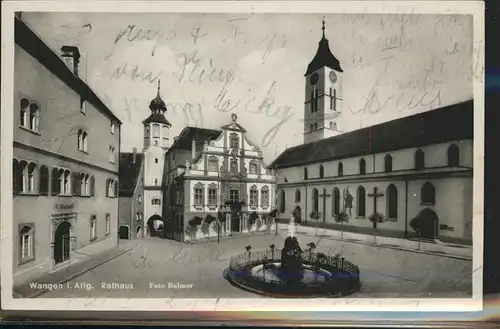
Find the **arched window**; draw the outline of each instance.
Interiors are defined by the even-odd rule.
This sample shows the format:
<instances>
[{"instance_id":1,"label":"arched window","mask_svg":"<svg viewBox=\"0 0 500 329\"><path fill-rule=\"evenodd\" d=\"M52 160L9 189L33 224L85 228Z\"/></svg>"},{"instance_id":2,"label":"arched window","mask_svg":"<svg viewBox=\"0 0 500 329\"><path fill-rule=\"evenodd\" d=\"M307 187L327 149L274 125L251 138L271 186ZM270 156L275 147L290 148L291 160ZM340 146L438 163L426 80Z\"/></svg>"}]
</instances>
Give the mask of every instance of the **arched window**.
<instances>
[{"instance_id":1,"label":"arched window","mask_svg":"<svg viewBox=\"0 0 500 329\"><path fill-rule=\"evenodd\" d=\"M451 144L448 149L447 154L448 162L448 166L459 166L460 163L459 158L459 149L457 145L455 144Z\"/></svg>"},{"instance_id":2,"label":"arched window","mask_svg":"<svg viewBox=\"0 0 500 329\"><path fill-rule=\"evenodd\" d=\"M230 144L230 148L233 149L239 149L239 139L238 134L234 133L231 133L229 138Z\"/></svg>"},{"instance_id":3,"label":"arched window","mask_svg":"<svg viewBox=\"0 0 500 329\"><path fill-rule=\"evenodd\" d=\"M364 187L360 186L359 186L357 190L357 216L360 217L365 217L366 215L366 193Z\"/></svg>"},{"instance_id":4,"label":"arched window","mask_svg":"<svg viewBox=\"0 0 500 329\"><path fill-rule=\"evenodd\" d=\"M15 159L13 159L13 168L12 166L13 172L13 193L16 194L20 192L21 192L22 174L19 162Z\"/></svg>"},{"instance_id":5,"label":"arched window","mask_svg":"<svg viewBox=\"0 0 500 329\"><path fill-rule=\"evenodd\" d=\"M363 158L359 160L359 173L362 174L366 174L366 162Z\"/></svg>"},{"instance_id":6,"label":"arched window","mask_svg":"<svg viewBox=\"0 0 500 329\"><path fill-rule=\"evenodd\" d=\"M258 166L256 161L255 160L251 160L249 164L249 173L252 174L257 174L258 172L257 173Z\"/></svg>"},{"instance_id":7,"label":"arched window","mask_svg":"<svg viewBox=\"0 0 500 329\"><path fill-rule=\"evenodd\" d=\"M29 124L28 115L29 107L30 103L26 98L22 98L20 102L20 124L22 127L29 128Z\"/></svg>"},{"instance_id":8,"label":"arched window","mask_svg":"<svg viewBox=\"0 0 500 329\"><path fill-rule=\"evenodd\" d=\"M308 178L308 170L306 166L304 169L304 180L307 180Z\"/></svg>"},{"instance_id":9,"label":"arched window","mask_svg":"<svg viewBox=\"0 0 500 329\"><path fill-rule=\"evenodd\" d=\"M27 193L28 191L28 164L26 161L22 160L19 164L20 176L20 192Z\"/></svg>"},{"instance_id":10,"label":"arched window","mask_svg":"<svg viewBox=\"0 0 500 329\"><path fill-rule=\"evenodd\" d=\"M391 155L386 155L384 159L384 164L385 164L384 168L385 172L392 172L393 168L393 159Z\"/></svg>"},{"instance_id":11,"label":"arched window","mask_svg":"<svg viewBox=\"0 0 500 329\"><path fill-rule=\"evenodd\" d=\"M72 194L71 193L70 184L70 174L71 174L69 170L66 170L64 173L64 179L63 181L64 185L63 194L68 195Z\"/></svg>"},{"instance_id":12,"label":"arched window","mask_svg":"<svg viewBox=\"0 0 500 329\"><path fill-rule=\"evenodd\" d=\"M336 187L335 187L332 192L332 197L333 195L332 202L333 203L332 206L333 206L332 213L334 215L338 215L340 212L340 192L338 188Z\"/></svg>"},{"instance_id":13,"label":"arched window","mask_svg":"<svg viewBox=\"0 0 500 329\"><path fill-rule=\"evenodd\" d=\"M218 158L215 156L210 156L208 160L208 170L211 171L218 171Z\"/></svg>"},{"instance_id":14,"label":"arched window","mask_svg":"<svg viewBox=\"0 0 500 329\"><path fill-rule=\"evenodd\" d=\"M424 183L421 189L421 204L426 205L435 205L435 187L429 182L425 182L427 183Z\"/></svg>"},{"instance_id":15,"label":"arched window","mask_svg":"<svg viewBox=\"0 0 500 329\"><path fill-rule=\"evenodd\" d=\"M269 187L267 186L263 186L261 190L261 206L264 207L268 207L269 205Z\"/></svg>"},{"instance_id":16,"label":"arched window","mask_svg":"<svg viewBox=\"0 0 500 329\"><path fill-rule=\"evenodd\" d=\"M234 158L230 160L230 171L234 173L238 172L238 163L237 159L234 159Z\"/></svg>"},{"instance_id":17,"label":"arched window","mask_svg":"<svg viewBox=\"0 0 500 329\"><path fill-rule=\"evenodd\" d=\"M256 185L252 185L250 189L250 206L257 206L258 204L258 194L257 187Z\"/></svg>"},{"instance_id":18,"label":"arched window","mask_svg":"<svg viewBox=\"0 0 500 329\"><path fill-rule=\"evenodd\" d=\"M51 195L53 195L54 196L59 194L60 192L61 183L60 182L60 173L58 168L54 168L52 169L52 173L51 186L52 184L51 191Z\"/></svg>"},{"instance_id":19,"label":"arched window","mask_svg":"<svg viewBox=\"0 0 500 329\"><path fill-rule=\"evenodd\" d=\"M153 138L159 138L160 136L160 125L158 124L153 124L152 128L153 130Z\"/></svg>"},{"instance_id":20,"label":"arched window","mask_svg":"<svg viewBox=\"0 0 500 329\"><path fill-rule=\"evenodd\" d=\"M83 195L88 196L90 195L90 176L87 174L85 174L83 178Z\"/></svg>"},{"instance_id":21,"label":"arched window","mask_svg":"<svg viewBox=\"0 0 500 329\"><path fill-rule=\"evenodd\" d=\"M23 225L19 232L19 243L20 241L19 250L19 258L21 261L25 261L29 259L34 257L34 243L33 238L34 232L33 228L29 225Z\"/></svg>"},{"instance_id":22,"label":"arched window","mask_svg":"<svg viewBox=\"0 0 500 329\"><path fill-rule=\"evenodd\" d=\"M27 192L34 192L35 190L35 176L36 164L34 163L29 163L28 168L28 173L27 179L28 177L27 188L28 188Z\"/></svg>"},{"instance_id":23,"label":"arched window","mask_svg":"<svg viewBox=\"0 0 500 329\"><path fill-rule=\"evenodd\" d=\"M324 168L322 164L319 166L319 178L323 178L324 176Z\"/></svg>"},{"instance_id":24,"label":"arched window","mask_svg":"<svg viewBox=\"0 0 500 329\"><path fill-rule=\"evenodd\" d=\"M425 167L425 155L423 151L424 150L418 149L415 153L415 169L420 170L424 169Z\"/></svg>"},{"instance_id":25,"label":"arched window","mask_svg":"<svg viewBox=\"0 0 500 329\"><path fill-rule=\"evenodd\" d=\"M95 180L94 176L90 176L90 183L89 181L90 189L90 196L95 196Z\"/></svg>"},{"instance_id":26,"label":"arched window","mask_svg":"<svg viewBox=\"0 0 500 329\"><path fill-rule=\"evenodd\" d=\"M31 105L30 103L30 129L34 131L39 131L39 115L40 113L39 108L37 104L32 103Z\"/></svg>"},{"instance_id":27,"label":"arched window","mask_svg":"<svg viewBox=\"0 0 500 329\"><path fill-rule=\"evenodd\" d=\"M86 152L88 151L88 136L87 132L83 132L82 140L83 142L83 151Z\"/></svg>"},{"instance_id":28,"label":"arched window","mask_svg":"<svg viewBox=\"0 0 500 329\"><path fill-rule=\"evenodd\" d=\"M280 213L284 213L285 211L285 205L286 207L285 201L286 195L284 190L281 190L280 197Z\"/></svg>"},{"instance_id":29,"label":"arched window","mask_svg":"<svg viewBox=\"0 0 500 329\"><path fill-rule=\"evenodd\" d=\"M82 151L83 149L83 130L81 129L78 130L77 138L77 142L78 150Z\"/></svg>"},{"instance_id":30,"label":"arched window","mask_svg":"<svg viewBox=\"0 0 500 329\"><path fill-rule=\"evenodd\" d=\"M398 215L398 191L396 187L392 184L390 184L387 189L386 194L387 195L386 200L386 207L387 215L389 219L397 219Z\"/></svg>"},{"instance_id":31,"label":"arched window","mask_svg":"<svg viewBox=\"0 0 500 329\"><path fill-rule=\"evenodd\" d=\"M43 165L40 168L40 173L39 190L39 194L42 195L48 195L49 193L49 180L50 182L49 175L49 170L47 166Z\"/></svg>"},{"instance_id":32,"label":"arched window","mask_svg":"<svg viewBox=\"0 0 500 329\"><path fill-rule=\"evenodd\" d=\"M299 189L296 189L295 194L295 202L297 203L301 201L301 194Z\"/></svg>"},{"instance_id":33,"label":"arched window","mask_svg":"<svg viewBox=\"0 0 500 329\"><path fill-rule=\"evenodd\" d=\"M317 189L315 187L312 192L313 204L313 211L318 211L319 209L319 194Z\"/></svg>"},{"instance_id":34,"label":"arched window","mask_svg":"<svg viewBox=\"0 0 500 329\"><path fill-rule=\"evenodd\" d=\"M340 162L338 164L338 175L339 177L343 176L343 164L344 163Z\"/></svg>"}]
</instances>

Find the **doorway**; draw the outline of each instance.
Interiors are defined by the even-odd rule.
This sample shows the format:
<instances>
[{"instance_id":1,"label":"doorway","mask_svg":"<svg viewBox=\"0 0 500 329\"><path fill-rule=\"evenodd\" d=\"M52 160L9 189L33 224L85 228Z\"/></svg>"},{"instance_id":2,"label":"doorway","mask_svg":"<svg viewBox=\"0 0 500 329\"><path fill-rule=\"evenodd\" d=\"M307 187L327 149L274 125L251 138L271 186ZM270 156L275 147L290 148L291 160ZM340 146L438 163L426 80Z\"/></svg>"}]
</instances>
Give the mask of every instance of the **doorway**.
<instances>
[{"instance_id":1,"label":"doorway","mask_svg":"<svg viewBox=\"0 0 500 329\"><path fill-rule=\"evenodd\" d=\"M240 232L240 215L237 213L232 213L231 216L231 231L234 232Z\"/></svg>"},{"instance_id":2,"label":"doorway","mask_svg":"<svg viewBox=\"0 0 500 329\"><path fill-rule=\"evenodd\" d=\"M119 238L122 239L129 239L129 227L127 226L120 226L119 231Z\"/></svg>"},{"instance_id":3,"label":"doorway","mask_svg":"<svg viewBox=\"0 0 500 329\"><path fill-rule=\"evenodd\" d=\"M71 224L66 221L62 221L58 226L55 232L54 237L54 254L53 256L56 264L64 262L70 259L70 238Z\"/></svg>"},{"instance_id":4,"label":"doorway","mask_svg":"<svg viewBox=\"0 0 500 329\"><path fill-rule=\"evenodd\" d=\"M439 223L437 214L433 210L426 208L421 211L418 215L420 222L420 226L419 228L421 238L432 239L437 239L439 234Z\"/></svg>"}]
</instances>

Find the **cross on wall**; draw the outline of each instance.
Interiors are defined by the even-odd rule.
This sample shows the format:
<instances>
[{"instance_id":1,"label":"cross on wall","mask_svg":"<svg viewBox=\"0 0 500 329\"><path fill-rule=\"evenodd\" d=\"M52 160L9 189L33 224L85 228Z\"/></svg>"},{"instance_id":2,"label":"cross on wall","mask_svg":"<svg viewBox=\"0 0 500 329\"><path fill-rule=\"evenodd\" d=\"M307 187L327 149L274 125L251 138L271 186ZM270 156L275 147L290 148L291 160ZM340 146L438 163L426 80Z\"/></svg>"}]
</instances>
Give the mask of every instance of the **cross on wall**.
<instances>
[{"instance_id":1,"label":"cross on wall","mask_svg":"<svg viewBox=\"0 0 500 329\"><path fill-rule=\"evenodd\" d=\"M323 212L322 210L323 216L323 222L327 221L326 220L326 198L330 197L331 195L332 194L327 194L326 189L323 189L323 194L319 194L318 196L323 198Z\"/></svg>"},{"instance_id":2,"label":"cross on wall","mask_svg":"<svg viewBox=\"0 0 500 329\"><path fill-rule=\"evenodd\" d=\"M368 196L373 198L373 212L376 213L377 211L377 201L378 197L380 197L384 196L384 194L378 192L378 187L375 186L373 189L373 193L369 193ZM376 228L376 224L374 221L373 226L375 228Z\"/></svg>"}]
</instances>

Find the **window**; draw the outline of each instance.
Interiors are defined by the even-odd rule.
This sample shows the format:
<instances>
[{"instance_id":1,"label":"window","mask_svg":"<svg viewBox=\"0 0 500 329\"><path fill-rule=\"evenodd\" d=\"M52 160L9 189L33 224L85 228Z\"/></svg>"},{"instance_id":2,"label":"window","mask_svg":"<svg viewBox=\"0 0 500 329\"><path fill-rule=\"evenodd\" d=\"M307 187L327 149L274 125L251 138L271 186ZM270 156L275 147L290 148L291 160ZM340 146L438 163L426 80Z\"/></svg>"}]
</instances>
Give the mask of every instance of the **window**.
<instances>
[{"instance_id":1,"label":"window","mask_svg":"<svg viewBox=\"0 0 500 329\"><path fill-rule=\"evenodd\" d=\"M14 194L18 194L21 190L21 183L22 179L21 174L21 169L19 163L16 159L13 159L12 169L13 173L13 192Z\"/></svg>"},{"instance_id":2,"label":"window","mask_svg":"<svg viewBox=\"0 0 500 329\"><path fill-rule=\"evenodd\" d=\"M151 204L154 205L161 205L161 199L159 198L152 198Z\"/></svg>"},{"instance_id":3,"label":"window","mask_svg":"<svg viewBox=\"0 0 500 329\"><path fill-rule=\"evenodd\" d=\"M317 189L315 187L312 192L313 206L313 211L318 211L319 209L319 194Z\"/></svg>"},{"instance_id":4,"label":"window","mask_svg":"<svg viewBox=\"0 0 500 329\"><path fill-rule=\"evenodd\" d=\"M20 125L25 128L38 132L39 130L40 111L39 107L36 103L32 102L25 98L22 98L20 104Z\"/></svg>"},{"instance_id":5,"label":"window","mask_svg":"<svg viewBox=\"0 0 500 329\"><path fill-rule=\"evenodd\" d=\"M420 149L415 152L415 169L420 170L424 169L425 167L425 156L424 152Z\"/></svg>"},{"instance_id":6,"label":"window","mask_svg":"<svg viewBox=\"0 0 500 329\"><path fill-rule=\"evenodd\" d=\"M324 169L323 165L320 165L319 168L319 178L323 178L324 176Z\"/></svg>"},{"instance_id":7,"label":"window","mask_svg":"<svg viewBox=\"0 0 500 329\"><path fill-rule=\"evenodd\" d=\"M29 112L29 107L30 103L26 98L22 98L20 104L20 125L25 128L29 128L29 122L28 118Z\"/></svg>"},{"instance_id":8,"label":"window","mask_svg":"<svg viewBox=\"0 0 500 329\"><path fill-rule=\"evenodd\" d=\"M239 190L235 188L232 188L230 191L230 201L234 202L239 201Z\"/></svg>"},{"instance_id":9,"label":"window","mask_svg":"<svg viewBox=\"0 0 500 329\"><path fill-rule=\"evenodd\" d=\"M34 189L35 179L35 174L36 164L34 163L29 163L23 160L24 161L20 161L19 166L20 189L19 192L26 193L32 193L36 190Z\"/></svg>"},{"instance_id":10,"label":"window","mask_svg":"<svg viewBox=\"0 0 500 329\"><path fill-rule=\"evenodd\" d=\"M194 205L197 206L203 206L204 204L204 197L203 193L204 191L203 184L199 183L195 185L194 190Z\"/></svg>"},{"instance_id":11,"label":"window","mask_svg":"<svg viewBox=\"0 0 500 329\"><path fill-rule=\"evenodd\" d=\"M114 146L110 146L109 149L109 162L114 163L115 163L115 148Z\"/></svg>"},{"instance_id":12,"label":"window","mask_svg":"<svg viewBox=\"0 0 500 329\"><path fill-rule=\"evenodd\" d=\"M239 139L238 134L235 133L231 133L230 136L230 148L233 149L238 149L239 147Z\"/></svg>"},{"instance_id":13,"label":"window","mask_svg":"<svg viewBox=\"0 0 500 329\"><path fill-rule=\"evenodd\" d=\"M208 170L211 171L218 171L218 158L214 156L210 156L208 160Z\"/></svg>"},{"instance_id":14,"label":"window","mask_svg":"<svg viewBox=\"0 0 500 329\"><path fill-rule=\"evenodd\" d=\"M81 174L80 178L81 180L81 195L86 196L90 196L90 176L87 174Z\"/></svg>"},{"instance_id":15,"label":"window","mask_svg":"<svg viewBox=\"0 0 500 329\"><path fill-rule=\"evenodd\" d=\"M142 202L142 198L140 193L137 197L137 201L140 205Z\"/></svg>"},{"instance_id":16,"label":"window","mask_svg":"<svg viewBox=\"0 0 500 329\"><path fill-rule=\"evenodd\" d=\"M280 213L284 213L285 211L286 205L285 200L286 202L286 195L284 190L281 190L280 195Z\"/></svg>"},{"instance_id":17,"label":"window","mask_svg":"<svg viewBox=\"0 0 500 329\"><path fill-rule=\"evenodd\" d=\"M70 186L71 182L70 181L70 176L71 172L68 170L59 169L59 173L60 177L59 181L60 185L60 195L71 195L71 191Z\"/></svg>"},{"instance_id":18,"label":"window","mask_svg":"<svg viewBox=\"0 0 500 329\"><path fill-rule=\"evenodd\" d=\"M314 88L315 93L314 96L315 94L314 103L314 112L317 112L319 108L318 105L319 94L319 90L316 88Z\"/></svg>"},{"instance_id":19,"label":"window","mask_svg":"<svg viewBox=\"0 0 500 329\"><path fill-rule=\"evenodd\" d=\"M162 128L163 133L162 134L162 138L164 139L168 139L168 127L167 125L163 125Z\"/></svg>"},{"instance_id":20,"label":"window","mask_svg":"<svg viewBox=\"0 0 500 329\"><path fill-rule=\"evenodd\" d=\"M97 223L96 216L94 215L91 216L90 225L90 241L95 240L97 237Z\"/></svg>"},{"instance_id":21,"label":"window","mask_svg":"<svg viewBox=\"0 0 500 329\"><path fill-rule=\"evenodd\" d=\"M308 178L308 170L306 166L304 169L304 180L307 180Z\"/></svg>"},{"instance_id":22,"label":"window","mask_svg":"<svg viewBox=\"0 0 500 329\"><path fill-rule=\"evenodd\" d=\"M296 203L300 202L301 198L301 194L299 189L296 189L295 194L295 201Z\"/></svg>"},{"instance_id":23,"label":"window","mask_svg":"<svg viewBox=\"0 0 500 329\"><path fill-rule=\"evenodd\" d=\"M111 230L110 229L110 214L106 214L105 219L105 235L109 235Z\"/></svg>"},{"instance_id":24,"label":"window","mask_svg":"<svg viewBox=\"0 0 500 329\"><path fill-rule=\"evenodd\" d=\"M344 163L340 162L338 164L338 175L339 177L343 176L343 164Z\"/></svg>"},{"instance_id":25,"label":"window","mask_svg":"<svg viewBox=\"0 0 500 329\"><path fill-rule=\"evenodd\" d=\"M159 138L160 136L160 125L158 124L153 124L153 138Z\"/></svg>"},{"instance_id":26,"label":"window","mask_svg":"<svg viewBox=\"0 0 500 329\"><path fill-rule=\"evenodd\" d=\"M158 163L158 158L155 158L155 163Z\"/></svg>"},{"instance_id":27,"label":"window","mask_svg":"<svg viewBox=\"0 0 500 329\"><path fill-rule=\"evenodd\" d=\"M329 88L330 102L330 110L333 110L333 100L334 98L332 94L333 94L333 88Z\"/></svg>"},{"instance_id":28,"label":"window","mask_svg":"<svg viewBox=\"0 0 500 329\"><path fill-rule=\"evenodd\" d=\"M238 160L233 158L233 159L230 160L230 171L233 173L237 173L238 171Z\"/></svg>"},{"instance_id":29,"label":"window","mask_svg":"<svg viewBox=\"0 0 500 329\"><path fill-rule=\"evenodd\" d=\"M117 197L118 193L118 183L116 180L110 179L108 178L106 181L106 197L112 197L110 198Z\"/></svg>"},{"instance_id":30,"label":"window","mask_svg":"<svg viewBox=\"0 0 500 329\"><path fill-rule=\"evenodd\" d=\"M421 191L421 204L424 205L435 205L435 187L429 182L427 182L422 186Z\"/></svg>"},{"instance_id":31,"label":"window","mask_svg":"<svg viewBox=\"0 0 500 329\"><path fill-rule=\"evenodd\" d=\"M250 161L249 166L249 173L252 174L257 174L258 169L257 162L255 160L251 160L253 161Z\"/></svg>"},{"instance_id":32,"label":"window","mask_svg":"<svg viewBox=\"0 0 500 329\"><path fill-rule=\"evenodd\" d=\"M84 114L86 114L86 103L84 99L82 98L80 98L80 111Z\"/></svg>"},{"instance_id":33,"label":"window","mask_svg":"<svg viewBox=\"0 0 500 329\"><path fill-rule=\"evenodd\" d=\"M47 166L43 165L40 168L40 173L39 190L39 194L42 195L48 195L49 193L49 180L50 182L49 174L49 170Z\"/></svg>"},{"instance_id":34,"label":"window","mask_svg":"<svg viewBox=\"0 0 500 329\"><path fill-rule=\"evenodd\" d=\"M90 176L89 182L90 190L90 195L91 197L95 196L95 180L94 176Z\"/></svg>"},{"instance_id":35,"label":"window","mask_svg":"<svg viewBox=\"0 0 500 329\"><path fill-rule=\"evenodd\" d=\"M457 145L455 144L451 144L448 149L447 154L448 166L459 166L459 149Z\"/></svg>"},{"instance_id":36,"label":"window","mask_svg":"<svg viewBox=\"0 0 500 329\"><path fill-rule=\"evenodd\" d=\"M334 215L338 215L340 212L340 193L339 189L335 187L332 194L333 196L332 200L333 204L332 214Z\"/></svg>"},{"instance_id":37,"label":"window","mask_svg":"<svg viewBox=\"0 0 500 329\"><path fill-rule=\"evenodd\" d=\"M154 182L155 186L159 185L158 184L158 180L156 177Z\"/></svg>"},{"instance_id":38,"label":"window","mask_svg":"<svg viewBox=\"0 0 500 329\"><path fill-rule=\"evenodd\" d=\"M250 206L257 206L258 204L258 193L257 188L254 184L250 189Z\"/></svg>"},{"instance_id":39,"label":"window","mask_svg":"<svg viewBox=\"0 0 500 329\"><path fill-rule=\"evenodd\" d=\"M269 187L267 186L263 186L261 190L261 206L264 207L268 207L269 205Z\"/></svg>"},{"instance_id":40,"label":"window","mask_svg":"<svg viewBox=\"0 0 500 329\"><path fill-rule=\"evenodd\" d=\"M112 122L110 124L110 130L111 134L115 134L115 124L116 123Z\"/></svg>"},{"instance_id":41,"label":"window","mask_svg":"<svg viewBox=\"0 0 500 329\"><path fill-rule=\"evenodd\" d=\"M359 173L362 174L366 174L366 161L362 158L361 160L360 158L359 165Z\"/></svg>"},{"instance_id":42,"label":"window","mask_svg":"<svg viewBox=\"0 0 500 329\"><path fill-rule=\"evenodd\" d=\"M393 168L393 160L391 155L386 155L384 159L384 168L385 172L392 172Z\"/></svg>"},{"instance_id":43,"label":"window","mask_svg":"<svg viewBox=\"0 0 500 329\"><path fill-rule=\"evenodd\" d=\"M310 96L310 107L311 113L314 113L315 109L314 106L314 87L312 91L311 89Z\"/></svg>"},{"instance_id":44,"label":"window","mask_svg":"<svg viewBox=\"0 0 500 329\"><path fill-rule=\"evenodd\" d=\"M31 225L25 225L20 229L19 236L20 247L19 254L19 258L21 262L32 260L34 257L34 235L34 231Z\"/></svg>"},{"instance_id":45,"label":"window","mask_svg":"<svg viewBox=\"0 0 500 329\"><path fill-rule=\"evenodd\" d=\"M360 186L359 186L357 190L357 217L365 217L366 215L366 193L364 187Z\"/></svg>"},{"instance_id":46,"label":"window","mask_svg":"<svg viewBox=\"0 0 500 329\"><path fill-rule=\"evenodd\" d=\"M397 219L398 215L398 192L396 187L392 184L388 186L386 193L387 196L386 201L387 215L389 219Z\"/></svg>"},{"instance_id":47,"label":"window","mask_svg":"<svg viewBox=\"0 0 500 329\"><path fill-rule=\"evenodd\" d=\"M78 131L78 150L85 152L87 152L88 148L87 149L88 138L88 134L84 130L80 129Z\"/></svg>"},{"instance_id":48,"label":"window","mask_svg":"<svg viewBox=\"0 0 500 329\"><path fill-rule=\"evenodd\" d=\"M208 192L208 204L213 206L217 204L217 188L215 184L211 184L209 187Z\"/></svg>"}]
</instances>

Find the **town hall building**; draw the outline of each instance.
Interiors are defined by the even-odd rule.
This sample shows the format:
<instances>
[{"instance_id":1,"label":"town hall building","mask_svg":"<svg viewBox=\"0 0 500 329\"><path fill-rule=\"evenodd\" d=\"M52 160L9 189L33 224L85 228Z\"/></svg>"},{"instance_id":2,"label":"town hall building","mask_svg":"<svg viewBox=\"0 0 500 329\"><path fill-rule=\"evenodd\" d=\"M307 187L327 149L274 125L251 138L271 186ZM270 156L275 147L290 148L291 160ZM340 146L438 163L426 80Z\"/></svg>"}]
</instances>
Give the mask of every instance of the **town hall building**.
<instances>
[{"instance_id":1,"label":"town hall building","mask_svg":"<svg viewBox=\"0 0 500 329\"><path fill-rule=\"evenodd\" d=\"M369 219L372 214L379 213L384 217L384 221L375 226L378 233L407 238L415 236L423 239L467 243L472 243L473 115L473 100L398 119L369 127L343 133L343 127L342 102L349 101L342 98L342 77L344 73L339 62L331 52L325 35L323 22L323 35L316 54L305 72L304 143L286 150L276 158L269 168L276 170L278 197L278 208L283 219L289 219L293 212L301 223L317 223L309 217L312 211L319 214L319 222L334 228L341 228L337 221L340 214L348 219L343 228L355 232L372 233L375 228Z\"/></svg>"},{"instance_id":2,"label":"town hall building","mask_svg":"<svg viewBox=\"0 0 500 329\"><path fill-rule=\"evenodd\" d=\"M122 153L120 157L120 207L122 215L120 222L120 238L140 238L145 235L162 237L182 241L241 233L268 229L265 215L273 210L275 197L275 178L264 162L262 151L249 140L246 130L238 123L236 114L231 114L231 121L219 129L210 129L195 127L185 127L178 136L171 141L169 132L171 125L165 116L166 106L160 95L160 85L156 97L150 103L151 115L143 121L144 131L144 148L142 154L133 153ZM216 230L216 222L221 226L220 230Z\"/></svg>"}]
</instances>

